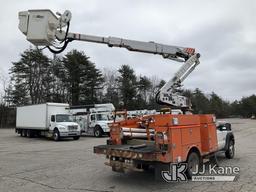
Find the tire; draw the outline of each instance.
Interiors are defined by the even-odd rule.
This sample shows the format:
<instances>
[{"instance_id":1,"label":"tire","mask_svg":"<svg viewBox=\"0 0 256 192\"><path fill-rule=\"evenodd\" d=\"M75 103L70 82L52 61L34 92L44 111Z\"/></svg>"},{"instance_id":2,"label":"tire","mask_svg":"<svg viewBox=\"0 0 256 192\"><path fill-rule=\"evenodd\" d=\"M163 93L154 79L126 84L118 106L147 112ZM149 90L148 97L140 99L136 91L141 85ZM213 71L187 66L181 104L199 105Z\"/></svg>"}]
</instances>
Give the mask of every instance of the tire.
<instances>
[{"instance_id":1,"label":"tire","mask_svg":"<svg viewBox=\"0 0 256 192\"><path fill-rule=\"evenodd\" d=\"M32 130L27 130L27 137L32 138L33 138L34 134Z\"/></svg>"},{"instance_id":2,"label":"tire","mask_svg":"<svg viewBox=\"0 0 256 192\"><path fill-rule=\"evenodd\" d=\"M231 159L233 159L235 154L234 140L230 140L228 146L228 148L225 153L226 158Z\"/></svg>"},{"instance_id":3,"label":"tire","mask_svg":"<svg viewBox=\"0 0 256 192\"><path fill-rule=\"evenodd\" d=\"M102 131L101 127L97 126L94 128L94 136L97 137L102 137Z\"/></svg>"},{"instance_id":4,"label":"tire","mask_svg":"<svg viewBox=\"0 0 256 192\"><path fill-rule=\"evenodd\" d=\"M75 140L79 140L80 138L80 136L74 136L73 139Z\"/></svg>"},{"instance_id":5,"label":"tire","mask_svg":"<svg viewBox=\"0 0 256 192\"><path fill-rule=\"evenodd\" d=\"M198 154L199 153L194 152L190 152L192 153L189 153L187 160L187 167L186 174L188 179L191 179L193 175L193 172L195 172L197 167L198 170L200 166L200 158Z\"/></svg>"},{"instance_id":6,"label":"tire","mask_svg":"<svg viewBox=\"0 0 256 192\"><path fill-rule=\"evenodd\" d=\"M20 130L20 136L23 137L24 137L24 133L23 130Z\"/></svg>"},{"instance_id":7,"label":"tire","mask_svg":"<svg viewBox=\"0 0 256 192\"><path fill-rule=\"evenodd\" d=\"M23 129L21 131L21 136L23 137L27 137L27 130Z\"/></svg>"},{"instance_id":8,"label":"tire","mask_svg":"<svg viewBox=\"0 0 256 192\"><path fill-rule=\"evenodd\" d=\"M54 129L53 136L53 140L55 141L59 141L60 139L60 135L58 129Z\"/></svg>"}]
</instances>

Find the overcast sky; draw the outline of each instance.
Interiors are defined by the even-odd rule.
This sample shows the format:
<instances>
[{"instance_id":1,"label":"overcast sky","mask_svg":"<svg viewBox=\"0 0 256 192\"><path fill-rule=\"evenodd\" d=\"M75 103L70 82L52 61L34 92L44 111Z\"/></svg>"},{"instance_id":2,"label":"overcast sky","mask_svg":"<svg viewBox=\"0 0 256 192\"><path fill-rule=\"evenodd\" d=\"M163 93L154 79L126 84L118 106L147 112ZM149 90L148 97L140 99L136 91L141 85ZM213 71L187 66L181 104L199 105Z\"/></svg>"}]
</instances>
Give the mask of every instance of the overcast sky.
<instances>
[{"instance_id":1,"label":"overcast sky","mask_svg":"<svg viewBox=\"0 0 256 192\"><path fill-rule=\"evenodd\" d=\"M234 0L192 0L188 1L178 0L106 0L64 0L60 1L44 0L11 0L5 1L1 0L0 23L1 29L0 58L0 74L7 74L12 62L18 60L21 53L32 44L26 41L25 37L18 29L18 12L30 9L50 9L54 12L69 9L72 13L72 17L70 31L101 36L113 36L144 41L151 41L171 45L194 47L201 55L201 63L197 68L184 82L185 88L193 89L197 87L208 93L214 91L223 98L230 101L256 93L256 0ZM169 80L181 64L170 60L165 60L161 56L138 53L116 48L109 48L105 45L81 42L72 42L64 53L72 49L76 49L84 51L96 65L100 69L106 68L117 69L123 64L127 64L133 67L138 75L157 76L162 79ZM44 52L50 56L49 50Z\"/></svg>"}]
</instances>

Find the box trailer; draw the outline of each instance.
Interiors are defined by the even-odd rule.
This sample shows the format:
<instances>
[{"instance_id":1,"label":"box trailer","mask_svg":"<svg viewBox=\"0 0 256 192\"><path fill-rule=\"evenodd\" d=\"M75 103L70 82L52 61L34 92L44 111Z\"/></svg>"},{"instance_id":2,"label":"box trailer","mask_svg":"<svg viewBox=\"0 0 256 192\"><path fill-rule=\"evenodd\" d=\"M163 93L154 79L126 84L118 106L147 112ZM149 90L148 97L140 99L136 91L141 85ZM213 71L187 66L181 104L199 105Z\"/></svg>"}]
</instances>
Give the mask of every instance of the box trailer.
<instances>
[{"instance_id":1,"label":"box trailer","mask_svg":"<svg viewBox=\"0 0 256 192\"><path fill-rule=\"evenodd\" d=\"M69 112L68 107L69 109L69 104L59 103L44 103L46 104L41 104L18 107L17 106L16 127L16 133L17 133L24 137L43 136L52 138L56 141L64 137L72 137L76 140L80 138L80 126L75 122L73 122L73 118Z\"/></svg>"}]
</instances>

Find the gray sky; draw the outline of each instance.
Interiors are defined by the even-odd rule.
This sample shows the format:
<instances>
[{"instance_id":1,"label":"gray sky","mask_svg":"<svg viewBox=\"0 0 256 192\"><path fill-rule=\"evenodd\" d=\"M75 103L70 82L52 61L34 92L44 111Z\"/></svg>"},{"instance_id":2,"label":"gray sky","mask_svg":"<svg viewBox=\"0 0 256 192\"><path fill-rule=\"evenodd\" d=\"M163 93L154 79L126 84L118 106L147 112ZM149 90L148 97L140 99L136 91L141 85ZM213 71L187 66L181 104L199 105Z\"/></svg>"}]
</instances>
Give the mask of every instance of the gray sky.
<instances>
[{"instance_id":1,"label":"gray sky","mask_svg":"<svg viewBox=\"0 0 256 192\"><path fill-rule=\"evenodd\" d=\"M182 46L193 47L201 54L201 63L193 73L185 80L184 84L185 88L193 89L197 87L208 93L214 91L223 98L229 100L239 99L243 96L248 96L256 93L256 0L250 0L239 1L235 0L192 0L188 1L182 0L135 0L111 0L105 1L101 0L65 0L59 1L43 0L21 0L23 1L11 0L5 1L1 0L0 24L1 26L0 61L0 74L7 74L12 61L17 61L21 53L31 45L26 41L25 37L18 29L18 11L47 8L55 12L57 11L62 12L68 8L72 13L72 17L70 31L95 35L120 37L144 41L152 41L165 44ZM122 64L128 64L133 67L138 75L157 76L168 81L181 64L173 61L162 59L161 56L130 52L126 50L117 48L109 48L105 45L96 44L81 42L72 42L67 49L67 51L75 48L79 50L83 50L100 69L107 68L116 69ZM51 55L47 50L45 53Z\"/></svg>"}]
</instances>

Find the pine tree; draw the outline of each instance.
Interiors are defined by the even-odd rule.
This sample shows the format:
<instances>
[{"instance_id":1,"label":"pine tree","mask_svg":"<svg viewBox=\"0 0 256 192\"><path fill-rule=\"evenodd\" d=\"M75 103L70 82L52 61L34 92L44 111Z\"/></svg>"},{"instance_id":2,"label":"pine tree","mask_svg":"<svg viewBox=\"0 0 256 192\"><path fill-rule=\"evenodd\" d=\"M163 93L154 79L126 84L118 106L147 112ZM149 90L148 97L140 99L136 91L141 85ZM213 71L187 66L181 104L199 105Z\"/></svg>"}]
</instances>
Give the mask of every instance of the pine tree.
<instances>
[{"instance_id":1,"label":"pine tree","mask_svg":"<svg viewBox=\"0 0 256 192\"><path fill-rule=\"evenodd\" d=\"M128 65L123 65L119 68L118 72L120 73L120 76L118 76L117 81L119 84L119 88L121 95L121 99L123 103L123 107L126 109L133 109L134 107L135 100L137 92L136 94L136 90L137 86L136 76L134 70Z\"/></svg>"},{"instance_id":2,"label":"pine tree","mask_svg":"<svg viewBox=\"0 0 256 192\"><path fill-rule=\"evenodd\" d=\"M49 78L48 80L49 74L49 69L50 65L49 58L42 53L42 51L36 48L34 49L30 48L21 54L21 59L17 62L13 62L13 65L10 70L11 78L14 88L12 92L14 104L20 105L29 104L27 103L34 104L41 103L47 101L48 88Z\"/></svg>"},{"instance_id":3,"label":"pine tree","mask_svg":"<svg viewBox=\"0 0 256 192\"><path fill-rule=\"evenodd\" d=\"M152 85L152 84L149 78L145 76L140 76L138 83L138 91L141 96L144 103L144 107L141 108L146 108L147 106L147 105L149 98L149 90L151 89Z\"/></svg>"},{"instance_id":4,"label":"pine tree","mask_svg":"<svg viewBox=\"0 0 256 192\"><path fill-rule=\"evenodd\" d=\"M63 81L66 82L66 86L68 87L68 92L70 95L70 100L72 105L86 104L97 103L98 99L96 94L98 90L103 88L103 76L100 70L96 68L95 64L89 61L89 57L84 54L84 52L80 52L76 50L73 50L65 55L63 59L63 64L65 69L64 72L65 73Z\"/></svg>"}]
</instances>

